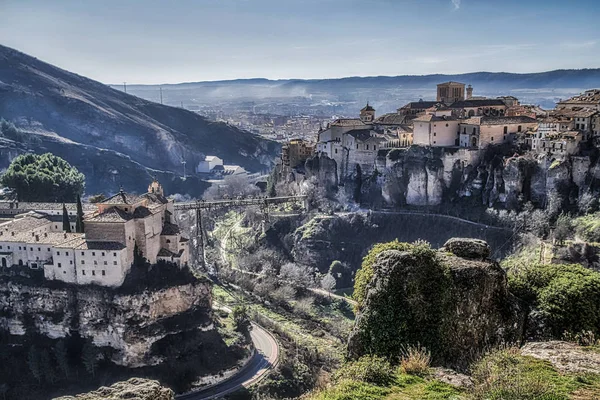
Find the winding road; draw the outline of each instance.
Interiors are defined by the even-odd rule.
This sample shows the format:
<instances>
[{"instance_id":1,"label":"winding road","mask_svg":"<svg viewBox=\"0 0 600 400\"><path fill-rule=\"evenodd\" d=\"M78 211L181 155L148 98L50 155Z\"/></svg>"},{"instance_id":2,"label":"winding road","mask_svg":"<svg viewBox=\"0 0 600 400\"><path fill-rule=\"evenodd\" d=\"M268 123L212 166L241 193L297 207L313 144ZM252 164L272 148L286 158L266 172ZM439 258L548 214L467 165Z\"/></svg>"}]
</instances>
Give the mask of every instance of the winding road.
<instances>
[{"instance_id":1,"label":"winding road","mask_svg":"<svg viewBox=\"0 0 600 400\"><path fill-rule=\"evenodd\" d=\"M184 394L176 396L176 400L201 400L216 399L236 391L243 387L246 388L259 381L277 364L279 353L279 348L277 343L273 336L267 331L258 325L252 323L250 333L251 338L256 349L255 353L247 364L243 367L233 376L215 385Z\"/></svg>"}]
</instances>

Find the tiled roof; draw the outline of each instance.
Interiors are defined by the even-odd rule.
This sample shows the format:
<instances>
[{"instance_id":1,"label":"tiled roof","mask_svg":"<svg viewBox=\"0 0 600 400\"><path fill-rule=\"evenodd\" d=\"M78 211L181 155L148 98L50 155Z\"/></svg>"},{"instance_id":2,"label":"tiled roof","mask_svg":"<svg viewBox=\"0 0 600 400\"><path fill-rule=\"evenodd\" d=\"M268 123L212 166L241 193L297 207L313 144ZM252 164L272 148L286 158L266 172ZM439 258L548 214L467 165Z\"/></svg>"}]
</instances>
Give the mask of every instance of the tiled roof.
<instances>
[{"instance_id":1,"label":"tiled roof","mask_svg":"<svg viewBox=\"0 0 600 400\"><path fill-rule=\"evenodd\" d=\"M399 110L404 109L425 109L430 108L441 102L433 101L425 101L421 100L417 102L411 102L400 108Z\"/></svg>"},{"instance_id":2,"label":"tiled roof","mask_svg":"<svg viewBox=\"0 0 600 400\"><path fill-rule=\"evenodd\" d=\"M367 103L367 105L359 111L362 111L360 112L365 111L375 111L375 109Z\"/></svg>"},{"instance_id":3,"label":"tiled roof","mask_svg":"<svg viewBox=\"0 0 600 400\"><path fill-rule=\"evenodd\" d=\"M184 237L180 237L180 238L179 242L182 243L188 242L189 240L189 239Z\"/></svg>"},{"instance_id":4,"label":"tiled roof","mask_svg":"<svg viewBox=\"0 0 600 400\"><path fill-rule=\"evenodd\" d=\"M116 207L112 207L102 214L98 214L92 217L93 218L86 219L86 222L125 222L131 220L133 216L121 210Z\"/></svg>"},{"instance_id":5,"label":"tiled roof","mask_svg":"<svg viewBox=\"0 0 600 400\"><path fill-rule=\"evenodd\" d=\"M163 248L161 248L157 255L159 257L172 257L176 258L180 257L180 253L175 253L167 249Z\"/></svg>"},{"instance_id":6,"label":"tiled roof","mask_svg":"<svg viewBox=\"0 0 600 400\"><path fill-rule=\"evenodd\" d=\"M152 213L148 208L143 206L140 206L136 208L133 214L133 218L138 219L147 217L151 215L152 215Z\"/></svg>"},{"instance_id":7,"label":"tiled roof","mask_svg":"<svg viewBox=\"0 0 600 400\"><path fill-rule=\"evenodd\" d=\"M84 234L78 233L51 232L47 232L39 234L34 234L33 231L22 231L20 232L15 232L14 236L11 232L4 232L0 237L0 241L26 243L30 245L58 245L75 240L82 239Z\"/></svg>"},{"instance_id":8,"label":"tiled roof","mask_svg":"<svg viewBox=\"0 0 600 400\"><path fill-rule=\"evenodd\" d=\"M520 124L531 123L537 123L537 120L530 117L524 116L512 116L490 117L484 116L482 117L474 117L466 119L462 123L466 124L477 125L500 125L515 124L522 123Z\"/></svg>"},{"instance_id":9,"label":"tiled roof","mask_svg":"<svg viewBox=\"0 0 600 400\"><path fill-rule=\"evenodd\" d=\"M550 113L551 116L560 118L561 117L575 118L579 117L580 118L588 118L600 112L596 110L580 107L575 108L559 108L555 110Z\"/></svg>"},{"instance_id":10,"label":"tiled roof","mask_svg":"<svg viewBox=\"0 0 600 400\"><path fill-rule=\"evenodd\" d=\"M150 201L150 202L160 204L164 204L168 203L168 199L161 195L156 193L147 193L140 196L146 198Z\"/></svg>"},{"instance_id":11,"label":"tiled roof","mask_svg":"<svg viewBox=\"0 0 600 400\"><path fill-rule=\"evenodd\" d=\"M4 201L0 201L0 209L17 209L29 211L36 211L51 210L62 211L63 203L37 202L20 202ZM82 207L84 211L89 211L97 209L94 204L86 203L82 203ZM66 207L68 211L76 211L77 207L76 203L65 203L65 207Z\"/></svg>"},{"instance_id":12,"label":"tiled roof","mask_svg":"<svg viewBox=\"0 0 600 400\"><path fill-rule=\"evenodd\" d=\"M162 235L175 235L180 233L180 230L178 225L167 222L165 222L162 229L161 234Z\"/></svg>"},{"instance_id":13,"label":"tiled roof","mask_svg":"<svg viewBox=\"0 0 600 400\"><path fill-rule=\"evenodd\" d=\"M447 82L441 83L437 85L437 86L453 84L465 85L466 84L454 81L449 81Z\"/></svg>"},{"instance_id":14,"label":"tiled roof","mask_svg":"<svg viewBox=\"0 0 600 400\"><path fill-rule=\"evenodd\" d=\"M40 227L45 225L51 223L50 219L49 219L44 215L36 213L28 213L21 217L18 217L0 225L0 230L5 230L17 232L23 232L32 229Z\"/></svg>"},{"instance_id":15,"label":"tiled roof","mask_svg":"<svg viewBox=\"0 0 600 400\"><path fill-rule=\"evenodd\" d=\"M381 116L374 121L374 124L387 125L400 125L405 123L406 116L395 113L389 113Z\"/></svg>"},{"instance_id":16,"label":"tiled roof","mask_svg":"<svg viewBox=\"0 0 600 400\"><path fill-rule=\"evenodd\" d=\"M107 241L108 242L100 241L85 241L79 245L76 249L81 250L121 250L127 247L121 243L117 242L113 242Z\"/></svg>"},{"instance_id":17,"label":"tiled roof","mask_svg":"<svg viewBox=\"0 0 600 400\"><path fill-rule=\"evenodd\" d=\"M454 109L471 108L478 107L501 106L507 105L502 100L498 99L471 99L469 100L457 101L451 104L449 107Z\"/></svg>"},{"instance_id":18,"label":"tiled roof","mask_svg":"<svg viewBox=\"0 0 600 400\"><path fill-rule=\"evenodd\" d=\"M432 114L427 114L418 117L413 120L416 121L420 122L443 121L454 121L458 120L458 118L451 116L436 116Z\"/></svg>"},{"instance_id":19,"label":"tiled roof","mask_svg":"<svg viewBox=\"0 0 600 400\"><path fill-rule=\"evenodd\" d=\"M371 136L371 130L369 129L355 129L357 130L352 130L347 132L346 134L351 136L357 140L363 141L367 140L372 137Z\"/></svg>"},{"instance_id":20,"label":"tiled roof","mask_svg":"<svg viewBox=\"0 0 600 400\"><path fill-rule=\"evenodd\" d=\"M129 205L137 203L142 200L142 196L135 195L127 193L121 190L116 194L99 203L102 204L129 204Z\"/></svg>"},{"instance_id":21,"label":"tiled roof","mask_svg":"<svg viewBox=\"0 0 600 400\"><path fill-rule=\"evenodd\" d=\"M341 118L335 120L335 121L330 124L333 126L367 126L364 122L359 119Z\"/></svg>"}]
</instances>

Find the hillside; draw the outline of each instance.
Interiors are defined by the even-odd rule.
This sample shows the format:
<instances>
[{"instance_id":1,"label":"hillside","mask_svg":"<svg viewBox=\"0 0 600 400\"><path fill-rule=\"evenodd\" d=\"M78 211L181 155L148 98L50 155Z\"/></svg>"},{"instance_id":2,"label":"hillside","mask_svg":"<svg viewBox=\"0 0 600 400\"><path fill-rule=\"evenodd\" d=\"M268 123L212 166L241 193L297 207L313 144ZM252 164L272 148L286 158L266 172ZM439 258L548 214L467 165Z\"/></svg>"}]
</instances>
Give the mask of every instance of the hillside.
<instances>
[{"instance_id":1,"label":"hillside","mask_svg":"<svg viewBox=\"0 0 600 400\"><path fill-rule=\"evenodd\" d=\"M15 123L19 128L33 136L21 143L3 142L0 146L0 168L6 167L10 159L20 152L29 151L41 152L51 151L75 165L86 175L88 192L116 190L122 184L142 191L149 180L139 174L153 175L157 174L164 179L175 181L174 175L182 175L181 161L186 160L189 172L204 154L218 155L228 163L241 165L252 172L267 169L278 152L278 145L225 124L213 123L194 113L183 109L157 104L111 88L103 84L58 68L10 48L0 45L0 116ZM194 193L199 190L188 185L174 185L172 189ZM201 187L207 186L196 182Z\"/></svg>"},{"instance_id":2,"label":"hillside","mask_svg":"<svg viewBox=\"0 0 600 400\"><path fill-rule=\"evenodd\" d=\"M538 104L551 109L559 99L569 97L589 88L600 87L600 69L582 69L578 70L559 70L526 74L482 72L448 75L439 74L431 75L352 77L333 79L289 79L285 80L247 79L162 85L163 95L167 103L212 108L216 103L225 109L235 103L237 109L245 109L257 112L299 112L328 115L335 114L355 115L367 100L377 109L378 114L392 112L407 102L421 99L435 99L437 82L457 81L473 85L475 96L489 96L514 95L525 103ZM158 85L130 85L127 90L143 98L157 100L159 95Z\"/></svg>"}]
</instances>

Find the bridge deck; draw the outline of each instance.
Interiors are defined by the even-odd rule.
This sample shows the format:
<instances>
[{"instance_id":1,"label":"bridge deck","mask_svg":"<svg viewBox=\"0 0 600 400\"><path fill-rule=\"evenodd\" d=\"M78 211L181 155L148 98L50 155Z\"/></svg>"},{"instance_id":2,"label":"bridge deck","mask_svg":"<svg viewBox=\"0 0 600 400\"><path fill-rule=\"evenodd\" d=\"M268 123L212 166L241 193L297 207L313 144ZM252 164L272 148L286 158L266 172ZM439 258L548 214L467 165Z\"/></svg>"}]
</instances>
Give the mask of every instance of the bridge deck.
<instances>
[{"instance_id":1,"label":"bridge deck","mask_svg":"<svg viewBox=\"0 0 600 400\"><path fill-rule=\"evenodd\" d=\"M304 201L307 196L304 195L300 196L269 197L261 198L248 198L212 201L203 201L203 200L192 202L182 202L173 204L176 210L187 210L208 209L232 207L240 207L252 205L266 205L281 204L293 202Z\"/></svg>"}]
</instances>

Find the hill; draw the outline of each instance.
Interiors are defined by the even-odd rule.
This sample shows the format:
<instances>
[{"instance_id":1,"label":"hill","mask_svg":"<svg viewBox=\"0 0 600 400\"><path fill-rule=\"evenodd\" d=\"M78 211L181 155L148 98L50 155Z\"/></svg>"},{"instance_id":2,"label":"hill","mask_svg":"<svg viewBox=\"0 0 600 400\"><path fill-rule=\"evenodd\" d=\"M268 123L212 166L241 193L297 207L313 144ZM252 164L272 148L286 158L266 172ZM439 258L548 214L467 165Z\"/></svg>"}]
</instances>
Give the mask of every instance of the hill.
<instances>
[{"instance_id":1,"label":"hill","mask_svg":"<svg viewBox=\"0 0 600 400\"><path fill-rule=\"evenodd\" d=\"M157 175L167 181L167 189L171 186L172 190L196 194L207 185L196 180L195 185L185 184L176 176L183 174L181 161L186 160L189 172L205 154L217 155L228 163L240 165L253 172L267 169L278 152L277 144L225 124L212 122L188 110L162 105L113 89L106 85L61 69L15 50L0 45L0 116L16 124L25 133L25 140L15 141L4 138L0 143L0 168L4 168L15 155L27 151L42 152L51 151L79 168L87 177L87 192L116 191L120 184L137 191L143 191L150 175Z\"/></svg>"},{"instance_id":2,"label":"hill","mask_svg":"<svg viewBox=\"0 0 600 400\"><path fill-rule=\"evenodd\" d=\"M525 74L482 72L448 75L439 74L431 75L352 77L333 79L290 79L284 80L250 79L158 85L130 85L127 90L141 97L155 100L159 98L159 86L163 87L163 96L170 105L183 103L187 106L215 108L215 104L227 111L227 107L235 104L234 109L245 109L257 112L296 113L300 112L327 115L337 114L355 115L367 100L375 107L379 114L393 111L408 102L422 99L435 99L437 82L457 81L473 85L475 96L489 96L514 95L525 103L538 104L551 109L560 98L566 98L593 87L600 87L600 69L583 69L579 70L560 70Z\"/></svg>"}]
</instances>

